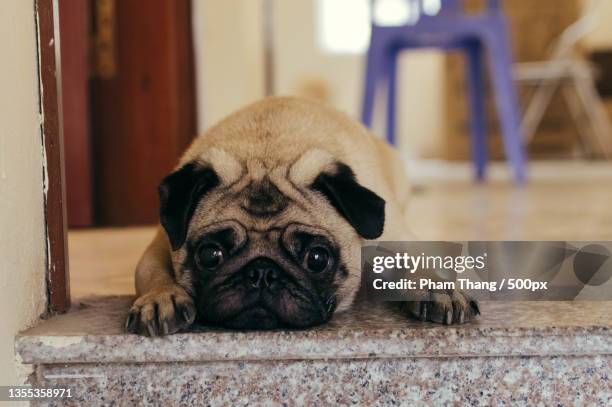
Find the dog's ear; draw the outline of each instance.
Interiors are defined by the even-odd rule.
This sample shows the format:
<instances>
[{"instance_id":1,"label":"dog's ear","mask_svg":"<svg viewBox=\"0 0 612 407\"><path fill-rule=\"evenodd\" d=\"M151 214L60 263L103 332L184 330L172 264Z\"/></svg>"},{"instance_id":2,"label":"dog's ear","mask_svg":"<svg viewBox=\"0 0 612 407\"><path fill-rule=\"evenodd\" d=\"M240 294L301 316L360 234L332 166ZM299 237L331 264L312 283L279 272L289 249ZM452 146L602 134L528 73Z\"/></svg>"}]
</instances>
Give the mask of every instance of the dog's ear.
<instances>
[{"instance_id":1,"label":"dog's ear","mask_svg":"<svg viewBox=\"0 0 612 407\"><path fill-rule=\"evenodd\" d=\"M200 166L195 163L188 163L162 180L158 189L160 201L160 221L168 236L173 250L177 250L185 241L189 223L196 207L203 195L219 184L219 178L213 169Z\"/></svg>"},{"instance_id":2,"label":"dog's ear","mask_svg":"<svg viewBox=\"0 0 612 407\"><path fill-rule=\"evenodd\" d=\"M324 173L319 174L312 185L313 189L323 194L330 202L333 207L350 223L360 236L367 239L374 239L379 237L383 232L385 216L385 201L378 195L358 183L351 168L339 162L336 167L336 172L332 174Z\"/></svg>"}]
</instances>

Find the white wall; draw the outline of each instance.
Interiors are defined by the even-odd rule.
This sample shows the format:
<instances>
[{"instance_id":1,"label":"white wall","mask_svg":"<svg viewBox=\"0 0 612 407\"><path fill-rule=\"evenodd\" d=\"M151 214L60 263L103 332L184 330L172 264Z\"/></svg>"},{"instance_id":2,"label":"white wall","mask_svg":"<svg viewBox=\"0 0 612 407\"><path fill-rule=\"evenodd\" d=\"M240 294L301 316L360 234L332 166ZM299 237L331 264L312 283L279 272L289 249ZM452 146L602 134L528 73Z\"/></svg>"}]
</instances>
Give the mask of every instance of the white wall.
<instances>
[{"instance_id":1,"label":"white wall","mask_svg":"<svg viewBox=\"0 0 612 407\"><path fill-rule=\"evenodd\" d=\"M608 50L612 48L612 25L608 23L612 20L612 1L606 0L582 0L583 4L584 12L587 13L594 7L600 7L597 9L598 23L594 29L584 38L584 45L588 48L593 50L604 49Z\"/></svg>"},{"instance_id":2,"label":"white wall","mask_svg":"<svg viewBox=\"0 0 612 407\"><path fill-rule=\"evenodd\" d=\"M201 132L228 114L246 104L262 98L264 94L261 16L261 0L192 0L193 9L194 43L196 58L196 78L198 89L198 127Z\"/></svg>"},{"instance_id":3,"label":"white wall","mask_svg":"<svg viewBox=\"0 0 612 407\"><path fill-rule=\"evenodd\" d=\"M13 339L16 333L33 323L44 310L45 301L45 247L43 209L42 148L38 99L39 82L37 72L37 54L33 0L1 0L0 6L0 229L0 385L18 384L22 381L26 372L15 363Z\"/></svg>"},{"instance_id":4,"label":"white wall","mask_svg":"<svg viewBox=\"0 0 612 407\"><path fill-rule=\"evenodd\" d=\"M304 88L316 82L328 88L329 102L357 119L360 114L363 83L364 63L364 55L338 54L327 54L320 51L317 40L316 2L311 0L274 0L274 17L277 83L277 91L282 94L301 94ZM404 53L401 57L398 72L399 78L397 135L401 150L410 155L427 156L434 154L444 131L442 116L444 89L443 76L444 60L443 55L430 51Z\"/></svg>"}]
</instances>

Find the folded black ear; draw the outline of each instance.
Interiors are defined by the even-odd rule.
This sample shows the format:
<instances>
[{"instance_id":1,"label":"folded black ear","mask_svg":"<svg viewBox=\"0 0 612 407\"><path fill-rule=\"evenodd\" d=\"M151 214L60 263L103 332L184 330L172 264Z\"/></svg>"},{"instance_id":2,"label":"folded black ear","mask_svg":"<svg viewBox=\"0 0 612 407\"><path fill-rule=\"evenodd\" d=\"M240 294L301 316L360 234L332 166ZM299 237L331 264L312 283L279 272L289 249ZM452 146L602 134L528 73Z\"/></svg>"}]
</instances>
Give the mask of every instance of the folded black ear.
<instances>
[{"instance_id":1,"label":"folded black ear","mask_svg":"<svg viewBox=\"0 0 612 407\"><path fill-rule=\"evenodd\" d=\"M188 163L162 180L158 189L160 200L160 221L168 236L173 250L178 249L185 241L189 223L196 207L203 195L219 184L219 178L212 168L202 167L195 163Z\"/></svg>"},{"instance_id":2,"label":"folded black ear","mask_svg":"<svg viewBox=\"0 0 612 407\"><path fill-rule=\"evenodd\" d=\"M368 239L376 239L383 233L385 216L385 201L376 194L358 183L351 168L344 164L338 162L335 174L321 173L312 184L312 188L320 192L329 200L332 205L354 228L361 237Z\"/></svg>"}]
</instances>

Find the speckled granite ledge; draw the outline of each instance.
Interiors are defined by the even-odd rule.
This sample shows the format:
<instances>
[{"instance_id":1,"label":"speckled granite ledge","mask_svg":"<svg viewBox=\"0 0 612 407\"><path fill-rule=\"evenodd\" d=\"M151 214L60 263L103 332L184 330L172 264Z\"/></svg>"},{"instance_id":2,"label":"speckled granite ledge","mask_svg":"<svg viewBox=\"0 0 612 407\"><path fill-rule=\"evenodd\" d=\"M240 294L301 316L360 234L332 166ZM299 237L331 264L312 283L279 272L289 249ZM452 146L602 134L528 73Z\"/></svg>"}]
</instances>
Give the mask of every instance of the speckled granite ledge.
<instances>
[{"instance_id":1,"label":"speckled granite ledge","mask_svg":"<svg viewBox=\"0 0 612 407\"><path fill-rule=\"evenodd\" d=\"M82 300L67 314L55 317L19 335L16 341L16 349L24 362L33 364L72 363L186 362L244 360L347 359L415 357L482 356L505 356L612 355L612 302L539 302L481 303L482 316L474 322L459 326L446 326L412 321L371 306L338 316L328 324L314 329L299 331L237 332L201 328L196 332L181 333L162 338L148 338L125 334L123 326L131 299L123 297Z\"/></svg>"},{"instance_id":2,"label":"speckled granite ledge","mask_svg":"<svg viewBox=\"0 0 612 407\"><path fill-rule=\"evenodd\" d=\"M180 406L223 405L470 405L582 405L609 406L612 402L612 302L576 302L482 303L483 316L475 322L451 327L413 322L371 306L337 317L328 325L304 331L236 332L206 329L154 339L125 334L122 326L131 300L126 297L85 300L68 314L55 317L19 335L16 342L17 351L24 362L35 366L30 382L34 386L72 388L74 396L71 400L40 401L34 405L111 405L124 406L149 405Z\"/></svg>"}]
</instances>

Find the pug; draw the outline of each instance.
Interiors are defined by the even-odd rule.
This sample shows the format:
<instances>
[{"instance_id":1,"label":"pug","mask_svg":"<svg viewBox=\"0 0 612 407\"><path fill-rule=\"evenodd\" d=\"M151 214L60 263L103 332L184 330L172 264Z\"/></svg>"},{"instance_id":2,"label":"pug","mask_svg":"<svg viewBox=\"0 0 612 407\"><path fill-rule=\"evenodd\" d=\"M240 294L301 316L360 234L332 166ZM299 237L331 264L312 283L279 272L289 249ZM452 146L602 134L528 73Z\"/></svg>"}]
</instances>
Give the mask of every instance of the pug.
<instances>
[{"instance_id":1,"label":"pug","mask_svg":"<svg viewBox=\"0 0 612 407\"><path fill-rule=\"evenodd\" d=\"M238 329L305 328L324 323L336 312L343 312L351 307L360 288L361 276L360 249L365 240L414 240L407 224L407 208L410 190L402 162L396 151L346 115L316 102L290 97L278 97L257 102L229 116L195 140L182 157L176 170L165 178L159 186L160 208L160 227L137 265L136 274L137 298L130 310L126 325L129 332L152 336L170 334L189 327L193 322ZM406 316L446 324L466 322L479 313L476 303L461 291L415 292L415 300L399 305Z\"/></svg>"}]
</instances>

